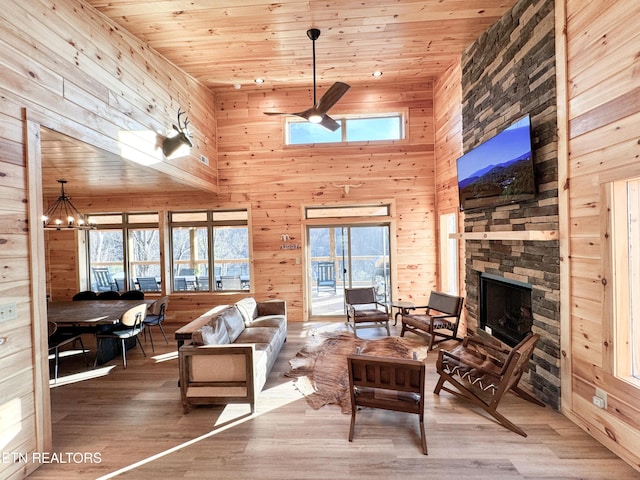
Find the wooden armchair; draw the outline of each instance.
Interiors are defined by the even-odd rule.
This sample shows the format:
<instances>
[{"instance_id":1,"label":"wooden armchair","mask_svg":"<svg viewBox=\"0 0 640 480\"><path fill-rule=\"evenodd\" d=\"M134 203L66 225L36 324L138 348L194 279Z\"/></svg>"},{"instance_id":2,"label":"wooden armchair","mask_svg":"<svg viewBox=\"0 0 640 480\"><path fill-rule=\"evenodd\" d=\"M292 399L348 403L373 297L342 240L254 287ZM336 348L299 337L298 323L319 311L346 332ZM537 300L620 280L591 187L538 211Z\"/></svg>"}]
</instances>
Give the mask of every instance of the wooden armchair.
<instances>
[{"instance_id":1,"label":"wooden armchair","mask_svg":"<svg viewBox=\"0 0 640 480\"><path fill-rule=\"evenodd\" d=\"M356 413L359 406L418 414L422 451L427 456L427 446L424 425L425 363L417 360L381 357L354 354L347 356L352 410L349 437L349 441L353 441Z\"/></svg>"},{"instance_id":2,"label":"wooden armchair","mask_svg":"<svg viewBox=\"0 0 640 480\"><path fill-rule=\"evenodd\" d=\"M425 314L409 313L402 313L401 317L402 323L402 328L400 336L404 336L405 332L409 331L427 338L429 342L429 350L432 350L434 344L448 340L461 340L457 336L461 315L464 298L440 292L431 291L427 307L415 307L416 309L421 308L426 308Z\"/></svg>"},{"instance_id":3,"label":"wooden armchair","mask_svg":"<svg viewBox=\"0 0 640 480\"><path fill-rule=\"evenodd\" d=\"M347 313L346 324L348 328L353 328L354 334L357 338L357 329L376 327L385 327L387 331L387 335L390 336L389 321L389 311L387 305L377 301L376 295L374 287L366 287L362 288L345 288L345 301L347 309Z\"/></svg>"},{"instance_id":4,"label":"wooden armchair","mask_svg":"<svg viewBox=\"0 0 640 480\"><path fill-rule=\"evenodd\" d=\"M527 368L539 335L531 333L511 350L486 343L478 337L466 337L463 343L450 351L441 350L435 366L440 377L433 392L438 395L441 389L472 402L482 408L502 425L508 429L525 437L526 433L497 411L498 405L508 390L537 405L544 406L544 404L517 386ZM443 385L447 381L454 386L455 390Z\"/></svg>"}]
</instances>

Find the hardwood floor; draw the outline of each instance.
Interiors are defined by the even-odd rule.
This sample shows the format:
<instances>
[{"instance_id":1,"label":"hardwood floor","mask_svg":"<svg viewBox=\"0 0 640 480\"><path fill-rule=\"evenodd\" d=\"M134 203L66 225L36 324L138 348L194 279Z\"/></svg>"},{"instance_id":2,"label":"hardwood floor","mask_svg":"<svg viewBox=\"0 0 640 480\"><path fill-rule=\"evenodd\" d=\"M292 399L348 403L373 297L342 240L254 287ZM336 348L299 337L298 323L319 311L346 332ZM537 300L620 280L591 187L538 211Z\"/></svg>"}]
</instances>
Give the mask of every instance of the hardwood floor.
<instances>
[{"instance_id":1,"label":"hardwood floor","mask_svg":"<svg viewBox=\"0 0 640 480\"><path fill-rule=\"evenodd\" d=\"M541 408L509 394L500 411L524 428L529 437L524 438L507 430L476 409L444 392L439 396L428 393L425 421L429 455L424 457L420 449L418 424L415 415L373 410L361 412L357 419L354 442L347 442L350 417L332 405L313 411L284 374L289 368L289 361L314 332L344 328L342 324L310 324L290 323L287 342L258 401L256 414L250 416L248 406L196 407L188 414L183 414L179 397L175 343L166 344L155 334L156 351L153 355L149 342L144 344L148 356L144 358L139 349L128 350L126 371L119 357L90 373L104 375L70 383L69 373L87 370L81 356L61 358L59 383L51 390L54 450L67 462L44 464L28 478L33 479L218 479L410 479L414 478L445 479L638 479L640 474L599 444L562 415L548 408ZM427 385L430 392L435 384L435 351L427 360ZM382 330L369 329L358 334L371 338L382 334ZM75 463L83 453L89 461ZM167 329L171 341L174 328Z\"/></svg>"}]
</instances>

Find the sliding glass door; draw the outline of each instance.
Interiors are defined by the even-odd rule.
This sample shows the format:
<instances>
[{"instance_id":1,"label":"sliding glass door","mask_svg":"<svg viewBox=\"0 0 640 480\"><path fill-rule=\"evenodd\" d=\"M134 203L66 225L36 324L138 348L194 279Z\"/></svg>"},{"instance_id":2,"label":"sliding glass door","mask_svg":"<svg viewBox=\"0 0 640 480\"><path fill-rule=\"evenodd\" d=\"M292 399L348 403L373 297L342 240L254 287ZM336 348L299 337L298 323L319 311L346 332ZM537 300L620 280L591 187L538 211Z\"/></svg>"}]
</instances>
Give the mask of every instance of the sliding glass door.
<instances>
[{"instance_id":1,"label":"sliding glass door","mask_svg":"<svg viewBox=\"0 0 640 480\"><path fill-rule=\"evenodd\" d=\"M344 303L344 288L372 286L376 288L378 300L385 303L390 303L389 232L389 225L357 225L337 225L308 227L308 255L310 296L308 295L309 316L340 316L345 314Z\"/></svg>"}]
</instances>

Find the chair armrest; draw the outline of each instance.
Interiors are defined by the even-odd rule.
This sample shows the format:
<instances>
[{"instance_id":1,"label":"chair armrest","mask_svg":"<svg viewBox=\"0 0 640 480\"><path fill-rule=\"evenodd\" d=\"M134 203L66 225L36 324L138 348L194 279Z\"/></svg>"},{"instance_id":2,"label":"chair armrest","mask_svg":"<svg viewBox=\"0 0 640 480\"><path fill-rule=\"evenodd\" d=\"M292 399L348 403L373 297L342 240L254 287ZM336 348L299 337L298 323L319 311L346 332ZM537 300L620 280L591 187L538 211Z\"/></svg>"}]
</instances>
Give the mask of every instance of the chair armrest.
<instances>
[{"instance_id":1,"label":"chair armrest","mask_svg":"<svg viewBox=\"0 0 640 480\"><path fill-rule=\"evenodd\" d=\"M511 351L511 349L505 348L498 345L492 344L487 342L483 340L477 336L466 336L463 342L464 347L470 345L468 344L474 345L478 345L490 351L498 353L504 355L508 355Z\"/></svg>"},{"instance_id":2,"label":"chair armrest","mask_svg":"<svg viewBox=\"0 0 640 480\"><path fill-rule=\"evenodd\" d=\"M286 301L282 300L267 300L265 301L257 302L257 312L258 316L277 315L281 315L286 316Z\"/></svg>"},{"instance_id":3,"label":"chair armrest","mask_svg":"<svg viewBox=\"0 0 640 480\"><path fill-rule=\"evenodd\" d=\"M376 301L375 304L378 306L382 307L386 313L389 313L388 306L385 304Z\"/></svg>"},{"instance_id":4,"label":"chair armrest","mask_svg":"<svg viewBox=\"0 0 640 480\"><path fill-rule=\"evenodd\" d=\"M440 354L441 358L445 357L445 356L455 360L460 363L478 370L479 372L495 376L495 372L493 372L487 369L480 364L469 360L464 359L448 351L444 350L440 350Z\"/></svg>"}]
</instances>

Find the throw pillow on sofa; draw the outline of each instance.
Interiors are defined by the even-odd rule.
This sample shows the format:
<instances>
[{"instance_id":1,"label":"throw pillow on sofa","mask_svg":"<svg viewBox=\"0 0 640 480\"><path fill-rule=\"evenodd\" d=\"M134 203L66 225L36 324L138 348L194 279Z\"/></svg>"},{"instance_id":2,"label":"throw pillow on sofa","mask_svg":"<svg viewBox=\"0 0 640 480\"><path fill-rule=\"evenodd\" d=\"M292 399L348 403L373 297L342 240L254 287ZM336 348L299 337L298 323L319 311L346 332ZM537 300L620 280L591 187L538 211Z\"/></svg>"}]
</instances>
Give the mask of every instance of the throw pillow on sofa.
<instances>
[{"instance_id":1,"label":"throw pillow on sofa","mask_svg":"<svg viewBox=\"0 0 640 480\"><path fill-rule=\"evenodd\" d=\"M245 326L249 326L252 322L257 316L257 304L256 300L252 297L249 297L242 299L235 303L235 306L238 310L242 316L245 324Z\"/></svg>"},{"instance_id":2,"label":"throw pillow on sofa","mask_svg":"<svg viewBox=\"0 0 640 480\"><path fill-rule=\"evenodd\" d=\"M194 345L221 345L230 343L230 340L225 323L220 321L215 321L213 325L209 324L203 326L193 333L192 340Z\"/></svg>"}]
</instances>

